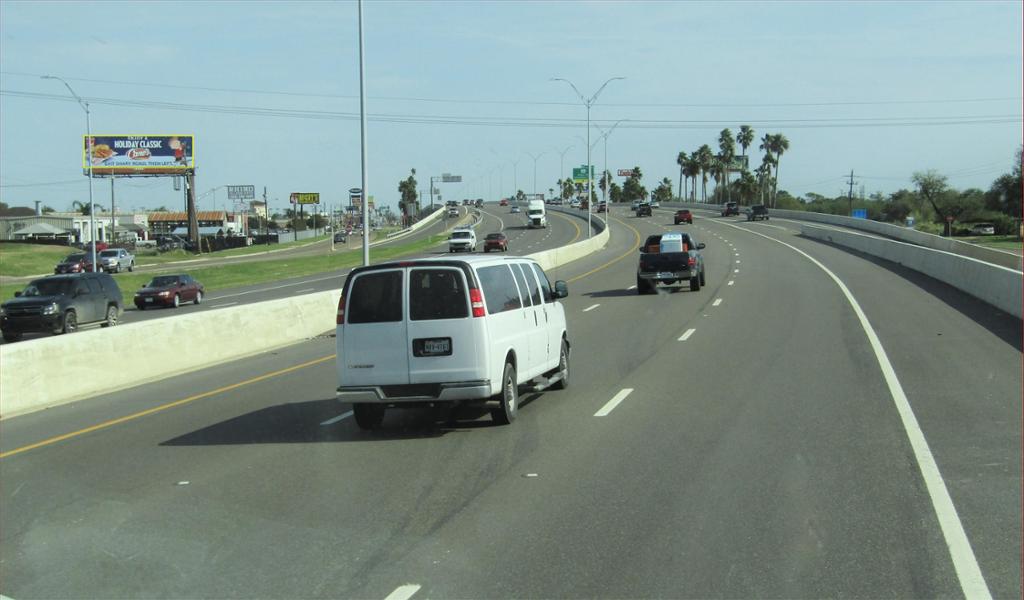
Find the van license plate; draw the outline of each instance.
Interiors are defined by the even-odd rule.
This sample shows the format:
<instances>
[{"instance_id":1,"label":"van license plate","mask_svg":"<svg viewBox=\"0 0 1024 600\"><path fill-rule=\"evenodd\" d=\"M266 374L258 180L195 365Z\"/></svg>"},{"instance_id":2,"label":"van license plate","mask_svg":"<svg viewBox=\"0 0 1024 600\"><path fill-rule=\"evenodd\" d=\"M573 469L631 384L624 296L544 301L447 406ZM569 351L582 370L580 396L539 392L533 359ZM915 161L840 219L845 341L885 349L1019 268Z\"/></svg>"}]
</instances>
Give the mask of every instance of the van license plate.
<instances>
[{"instance_id":1,"label":"van license plate","mask_svg":"<svg viewBox=\"0 0 1024 600\"><path fill-rule=\"evenodd\" d=\"M658 278L663 279L670 279L675 277L673 273L669 272L659 272L658 274Z\"/></svg>"},{"instance_id":2,"label":"van license plate","mask_svg":"<svg viewBox=\"0 0 1024 600\"><path fill-rule=\"evenodd\" d=\"M435 338L413 339L413 350L414 356L420 357L447 356L452 354L452 342L451 338L446 337L444 338Z\"/></svg>"}]
</instances>

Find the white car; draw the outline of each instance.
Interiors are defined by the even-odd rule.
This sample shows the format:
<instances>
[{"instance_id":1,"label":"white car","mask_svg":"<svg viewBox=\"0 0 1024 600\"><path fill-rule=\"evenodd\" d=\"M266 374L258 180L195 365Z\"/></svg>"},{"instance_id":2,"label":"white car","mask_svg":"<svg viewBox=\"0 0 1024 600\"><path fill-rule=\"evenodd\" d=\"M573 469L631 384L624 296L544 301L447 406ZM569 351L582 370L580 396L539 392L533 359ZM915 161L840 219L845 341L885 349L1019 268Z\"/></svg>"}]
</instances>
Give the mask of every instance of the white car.
<instances>
[{"instance_id":1,"label":"white car","mask_svg":"<svg viewBox=\"0 0 1024 600\"><path fill-rule=\"evenodd\" d=\"M576 198L573 198L570 202L570 208L580 208L581 204L580 200Z\"/></svg>"},{"instance_id":2,"label":"white car","mask_svg":"<svg viewBox=\"0 0 1024 600\"><path fill-rule=\"evenodd\" d=\"M976 235L995 235L995 229L994 224L990 223L978 223L973 226L971 230L971 234Z\"/></svg>"},{"instance_id":3,"label":"white car","mask_svg":"<svg viewBox=\"0 0 1024 600\"><path fill-rule=\"evenodd\" d=\"M535 260L520 257L502 258L480 256L461 259L418 259L359 267L348 275L339 300L336 323L337 398L352 403L356 423L365 430L380 427L387 406L403 407L479 401L490 405L492 418L497 424L507 424L515 419L519 408L519 387L529 385L532 391L566 388L569 382L569 344L564 308L558 300L569 294L564 280L552 284Z\"/></svg>"},{"instance_id":4,"label":"white car","mask_svg":"<svg viewBox=\"0 0 1024 600\"><path fill-rule=\"evenodd\" d=\"M474 252L477 242L474 230L470 228L458 228L453 230L449 240L449 252L451 253L463 251Z\"/></svg>"}]
</instances>

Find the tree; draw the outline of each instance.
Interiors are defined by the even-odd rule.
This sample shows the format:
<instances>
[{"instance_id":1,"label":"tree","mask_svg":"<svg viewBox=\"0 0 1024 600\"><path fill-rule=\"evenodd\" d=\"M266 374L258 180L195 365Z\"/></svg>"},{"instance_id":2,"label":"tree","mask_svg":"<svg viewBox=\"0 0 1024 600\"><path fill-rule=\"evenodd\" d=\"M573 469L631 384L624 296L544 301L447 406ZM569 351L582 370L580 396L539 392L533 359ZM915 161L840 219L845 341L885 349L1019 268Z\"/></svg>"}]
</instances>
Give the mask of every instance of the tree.
<instances>
[{"instance_id":1,"label":"tree","mask_svg":"<svg viewBox=\"0 0 1024 600\"><path fill-rule=\"evenodd\" d=\"M408 178L399 182L398 189L400 196L399 207L405 221L411 216L410 212L418 214L417 205L417 182L415 178L416 170L413 168Z\"/></svg>"},{"instance_id":2,"label":"tree","mask_svg":"<svg viewBox=\"0 0 1024 600\"><path fill-rule=\"evenodd\" d=\"M755 138L755 131L748 125L741 125L739 133L736 139L737 143L741 146L742 152L742 156L746 156L747 149L753 142Z\"/></svg>"},{"instance_id":3,"label":"tree","mask_svg":"<svg viewBox=\"0 0 1024 600\"><path fill-rule=\"evenodd\" d=\"M692 180L692 185L690 186L691 198L691 202L696 202L696 179L700 172L700 164L695 151L689 157L684 168L684 175Z\"/></svg>"},{"instance_id":4,"label":"tree","mask_svg":"<svg viewBox=\"0 0 1024 600\"><path fill-rule=\"evenodd\" d=\"M766 152L759 167L755 171L756 179L758 183L759 193L759 203L765 204L765 192L769 188L771 180L771 166L774 160L770 152Z\"/></svg>"},{"instance_id":5,"label":"tree","mask_svg":"<svg viewBox=\"0 0 1024 600\"><path fill-rule=\"evenodd\" d=\"M741 172L740 177L734 184L738 194L738 199L741 204L752 204L753 199L756 195L758 190L758 180L748 171L745 170Z\"/></svg>"},{"instance_id":6,"label":"tree","mask_svg":"<svg viewBox=\"0 0 1024 600\"><path fill-rule=\"evenodd\" d=\"M680 179L679 188L679 197L681 201L684 197L683 183L684 173L684 168L688 159L687 153L683 151L679 151L676 162L680 169L679 174Z\"/></svg>"},{"instance_id":7,"label":"tree","mask_svg":"<svg viewBox=\"0 0 1024 600\"><path fill-rule=\"evenodd\" d=\"M613 203L623 202L622 193L622 189L616 182L612 181L609 187L609 200Z\"/></svg>"},{"instance_id":8,"label":"tree","mask_svg":"<svg viewBox=\"0 0 1024 600\"><path fill-rule=\"evenodd\" d=\"M570 200L575 192L575 186L572 180L565 179L563 180L559 180L559 183L561 191L561 198L564 200Z\"/></svg>"},{"instance_id":9,"label":"tree","mask_svg":"<svg viewBox=\"0 0 1024 600\"><path fill-rule=\"evenodd\" d=\"M789 148L789 141L783 134L779 133L772 136L771 143L771 148L774 155L775 171L773 186L773 193L772 206L775 207L777 203L777 189L779 165L782 156Z\"/></svg>"},{"instance_id":10,"label":"tree","mask_svg":"<svg viewBox=\"0 0 1024 600\"><path fill-rule=\"evenodd\" d=\"M622 188L622 201L627 202L631 202L635 200L641 200L647 198L647 191L641 183L642 175L641 169L637 166L632 170L632 174L625 181Z\"/></svg>"},{"instance_id":11,"label":"tree","mask_svg":"<svg viewBox=\"0 0 1024 600\"><path fill-rule=\"evenodd\" d=\"M90 216L90 204L79 201L72 201L72 211L76 211L85 216Z\"/></svg>"},{"instance_id":12,"label":"tree","mask_svg":"<svg viewBox=\"0 0 1024 600\"><path fill-rule=\"evenodd\" d=\"M518 190L515 195L515 198L517 202L523 202L526 200L526 196L524 192L522 190Z\"/></svg>"},{"instance_id":13,"label":"tree","mask_svg":"<svg viewBox=\"0 0 1024 600\"><path fill-rule=\"evenodd\" d=\"M1015 219L1021 218L1022 212L1022 167L1022 154L1024 154L1024 146L1018 148L1014 165L1011 173L1002 175L994 181L985 196L985 205L989 210L998 211Z\"/></svg>"},{"instance_id":14,"label":"tree","mask_svg":"<svg viewBox=\"0 0 1024 600\"><path fill-rule=\"evenodd\" d=\"M170 212L170 211L166 206L162 205L161 206L154 210L154 212Z\"/></svg>"},{"instance_id":15,"label":"tree","mask_svg":"<svg viewBox=\"0 0 1024 600\"><path fill-rule=\"evenodd\" d=\"M702 181L702 202L707 202L707 197L706 190L708 179L708 173L712 166L714 158L714 154L709 146L706 144L700 147L697 152L697 159L699 164Z\"/></svg>"},{"instance_id":16,"label":"tree","mask_svg":"<svg viewBox=\"0 0 1024 600\"><path fill-rule=\"evenodd\" d=\"M607 193L606 191L612 181L612 177L609 171L606 170L602 172L599 182L599 188L603 193Z\"/></svg>"},{"instance_id":17,"label":"tree","mask_svg":"<svg viewBox=\"0 0 1024 600\"><path fill-rule=\"evenodd\" d=\"M56 210L52 207L48 205L44 205L41 210L42 214L47 214L56 212Z\"/></svg>"},{"instance_id":18,"label":"tree","mask_svg":"<svg viewBox=\"0 0 1024 600\"><path fill-rule=\"evenodd\" d=\"M719 144L719 158L722 164L723 171L722 174L727 197L729 193L729 171L735 151L735 141L732 133L729 128L725 128L720 133L718 142Z\"/></svg>"},{"instance_id":19,"label":"tree","mask_svg":"<svg viewBox=\"0 0 1024 600\"><path fill-rule=\"evenodd\" d=\"M950 215L940 208L940 199L948 189L947 178L936 171L932 170L928 170L923 172L915 172L912 176L912 180L917 187L919 195L930 204L938 217L945 225L945 236L951 235L951 225L949 221L946 217Z\"/></svg>"},{"instance_id":20,"label":"tree","mask_svg":"<svg viewBox=\"0 0 1024 600\"><path fill-rule=\"evenodd\" d=\"M671 181L668 177L664 177L655 189L653 193L652 199L658 202L667 202L671 201L672 197Z\"/></svg>"}]
</instances>

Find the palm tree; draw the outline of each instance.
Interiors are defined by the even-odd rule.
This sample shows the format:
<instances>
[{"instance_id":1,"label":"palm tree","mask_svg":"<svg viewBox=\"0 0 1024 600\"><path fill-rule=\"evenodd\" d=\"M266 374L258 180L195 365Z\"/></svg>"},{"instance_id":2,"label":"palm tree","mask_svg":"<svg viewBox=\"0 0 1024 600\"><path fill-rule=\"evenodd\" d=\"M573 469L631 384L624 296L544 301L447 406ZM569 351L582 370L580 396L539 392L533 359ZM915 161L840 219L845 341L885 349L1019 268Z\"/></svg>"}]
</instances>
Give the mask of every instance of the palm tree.
<instances>
[{"instance_id":1,"label":"palm tree","mask_svg":"<svg viewBox=\"0 0 1024 600\"><path fill-rule=\"evenodd\" d=\"M684 167L688 158L687 152L680 151L677 156L677 165L679 165L680 171L679 197L681 201L683 197L683 185Z\"/></svg>"},{"instance_id":2,"label":"palm tree","mask_svg":"<svg viewBox=\"0 0 1024 600\"><path fill-rule=\"evenodd\" d=\"M742 156L746 156L747 149L753 142L755 138L755 131L748 125L741 125L739 133L736 139L737 143L741 146L742 152Z\"/></svg>"},{"instance_id":3,"label":"palm tree","mask_svg":"<svg viewBox=\"0 0 1024 600\"><path fill-rule=\"evenodd\" d=\"M700 147L697 152L697 156L700 168L702 179L702 202L706 202L706 190L708 179L708 172L712 165L714 157L713 153L710 147L705 144Z\"/></svg>"},{"instance_id":4,"label":"palm tree","mask_svg":"<svg viewBox=\"0 0 1024 600\"><path fill-rule=\"evenodd\" d=\"M765 156L763 157L761 167L768 165L768 173L762 176L762 183L770 178L771 172L770 167L775 161L773 154L772 143L773 138L772 134L766 133L761 137L759 149L765 152ZM771 206L770 197L766 203L762 193L761 203L767 206Z\"/></svg>"},{"instance_id":5,"label":"palm tree","mask_svg":"<svg viewBox=\"0 0 1024 600\"><path fill-rule=\"evenodd\" d=\"M691 196L691 202L696 202L695 194L696 192L696 180L697 176L700 172L700 164L695 152L693 153L686 162L685 166L684 175L688 178L692 179L692 184L690 188Z\"/></svg>"},{"instance_id":6,"label":"palm tree","mask_svg":"<svg viewBox=\"0 0 1024 600\"><path fill-rule=\"evenodd\" d=\"M72 211L76 211L85 216L89 216L91 207L88 203L81 202L76 200L72 202Z\"/></svg>"},{"instance_id":7,"label":"palm tree","mask_svg":"<svg viewBox=\"0 0 1024 600\"><path fill-rule=\"evenodd\" d=\"M789 141L783 134L779 133L772 136L771 144L771 148L775 156L775 175L773 183L772 202L773 209L777 202L777 188L779 164L782 156L789 148Z\"/></svg>"},{"instance_id":8,"label":"palm tree","mask_svg":"<svg viewBox=\"0 0 1024 600\"><path fill-rule=\"evenodd\" d=\"M765 204L764 194L766 185L771 178L771 164L775 161L771 154L766 152L761 164L755 171L757 178L758 187L760 192L760 203Z\"/></svg>"},{"instance_id":9,"label":"palm tree","mask_svg":"<svg viewBox=\"0 0 1024 600\"><path fill-rule=\"evenodd\" d=\"M719 140L720 158L723 164L725 189L730 201L732 196L729 193L729 171L735 151L735 142L731 130L725 127L720 133Z\"/></svg>"}]
</instances>

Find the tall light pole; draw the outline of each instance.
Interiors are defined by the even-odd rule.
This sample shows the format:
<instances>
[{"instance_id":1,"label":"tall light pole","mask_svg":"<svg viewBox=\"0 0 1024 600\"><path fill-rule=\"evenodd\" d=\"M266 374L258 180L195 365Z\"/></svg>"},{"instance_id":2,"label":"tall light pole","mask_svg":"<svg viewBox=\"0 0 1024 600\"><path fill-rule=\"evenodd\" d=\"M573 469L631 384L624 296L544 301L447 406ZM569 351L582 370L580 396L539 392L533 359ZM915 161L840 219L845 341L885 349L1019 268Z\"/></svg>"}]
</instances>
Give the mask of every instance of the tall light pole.
<instances>
[{"instance_id":1,"label":"tall light pole","mask_svg":"<svg viewBox=\"0 0 1024 600\"><path fill-rule=\"evenodd\" d=\"M564 186L564 155L575 146L571 145L559 152L560 156L560 161L559 178L563 183L559 184ZM561 197L562 191L560 188L558 192L559 197Z\"/></svg>"},{"instance_id":2,"label":"tall light pole","mask_svg":"<svg viewBox=\"0 0 1024 600\"><path fill-rule=\"evenodd\" d=\"M359 60L360 113L361 155L361 175L363 230L362 242L363 250L363 265L367 266L370 262L369 255L369 240L370 234L369 221L367 177L367 123L365 107L366 101L364 71L363 9L363 0L358 0Z\"/></svg>"},{"instance_id":3,"label":"tall light pole","mask_svg":"<svg viewBox=\"0 0 1024 600\"><path fill-rule=\"evenodd\" d=\"M542 152L535 155L531 153L526 153L526 155L532 158L534 162L534 169L533 194L536 194L537 184L537 162L539 158L547 154L547 152Z\"/></svg>"},{"instance_id":4,"label":"tall light pole","mask_svg":"<svg viewBox=\"0 0 1024 600\"><path fill-rule=\"evenodd\" d=\"M593 185L590 153L591 149L590 142L590 111L592 106L601 92L611 81L618 80L624 80L626 77L612 77L603 83L593 95L588 99L583 96L572 82L563 78L552 78L551 81L562 81L570 85L586 108L587 114L587 160L586 167L588 175L587 194L588 218L588 237L592 236L591 216L592 212L591 203L592 185Z\"/></svg>"},{"instance_id":5,"label":"tall light pole","mask_svg":"<svg viewBox=\"0 0 1024 600\"><path fill-rule=\"evenodd\" d=\"M603 180L609 173L607 167L607 141L612 132L617 128L619 124L625 121L627 119L623 119L616 122L609 130L605 131L595 124L598 129L602 133L601 137L604 143L604 164L602 178ZM610 216L610 206L607 202L607 193L610 186L610 181L604 179L604 185L602 189L602 199L606 204L606 216ZM606 228L609 228L610 218L607 218Z\"/></svg>"},{"instance_id":6,"label":"tall light pole","mask_svg":"<svg viewBox=\"0 0 1024 600\"><path fill-rule=\"evenodd\" d=\"M64 84L74 98L85 111L87 131L85 152L88 166L89 188L90 222L91 261L93 273L97 271L96 242L95 207L93 200L93 165L91 149L92 142L89 104L81 99L64 79L55 76L43 75L41 79L50 79L57 80Z\"/></svg>"},{"instance_id":7,"label":"tall light pole","mask_svg":"<svg viewBox=\"0 0 1024 600\"><path fill-rule=\"evenodd\" d=\"M513 196L518 200L518 195L517 172L517 167L522 158L517 159L509 161L512 162L514 170L513 173L513 189L514 187Z\"/></svg>"}]
</instances>

